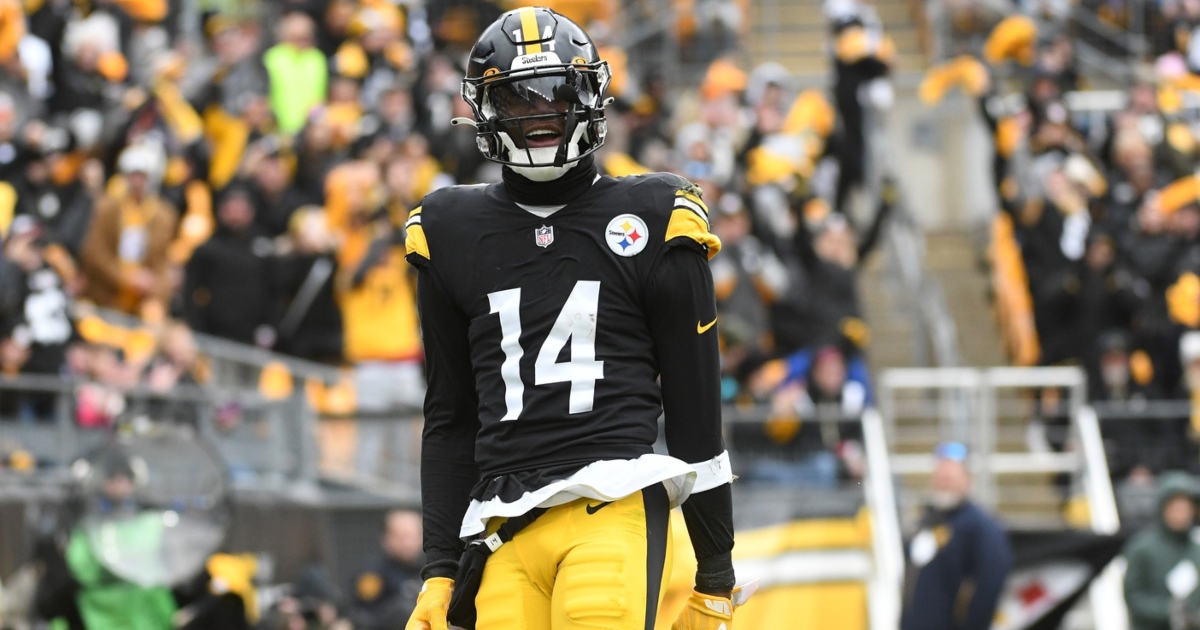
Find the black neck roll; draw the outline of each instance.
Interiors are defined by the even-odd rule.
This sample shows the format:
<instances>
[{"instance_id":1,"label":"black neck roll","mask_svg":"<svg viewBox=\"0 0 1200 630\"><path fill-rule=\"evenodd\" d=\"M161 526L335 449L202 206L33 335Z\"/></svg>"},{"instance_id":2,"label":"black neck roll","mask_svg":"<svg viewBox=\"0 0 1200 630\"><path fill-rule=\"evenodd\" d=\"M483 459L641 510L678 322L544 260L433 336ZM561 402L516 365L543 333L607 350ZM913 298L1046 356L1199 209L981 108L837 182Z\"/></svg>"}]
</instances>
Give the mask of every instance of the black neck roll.
<instances>
[{"instance_id":1,"label":"black neck roll","mask_svg":"<svg viewBox=\"0 0 1200 630\"><path fill-rule=\"evenodd\" d=\"M502 171L502 179L509 195L515 202L526 205L545 206L565 205L577 198L589 189L596 177L597 170L593 156L588 155L578 161L575 166L557 179L545 182L533 181L517 173L506 165Z\"/></svg>"}]
</instances>

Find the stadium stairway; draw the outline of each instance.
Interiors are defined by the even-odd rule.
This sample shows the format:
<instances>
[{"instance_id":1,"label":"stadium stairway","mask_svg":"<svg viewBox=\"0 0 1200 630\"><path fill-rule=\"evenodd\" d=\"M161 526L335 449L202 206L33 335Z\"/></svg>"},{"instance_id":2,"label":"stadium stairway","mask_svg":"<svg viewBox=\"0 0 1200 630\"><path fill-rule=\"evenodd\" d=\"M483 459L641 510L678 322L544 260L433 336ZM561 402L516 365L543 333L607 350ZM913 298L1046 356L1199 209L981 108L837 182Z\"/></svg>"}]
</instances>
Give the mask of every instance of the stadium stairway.
<instances>
[{"instance_id":1,"label":"stadium stairway","mask_svg":"<svg viewBox=\"0 0 1200 630\"><path fill-rule=\"evenodd\" d=\"M746 41L747 52L753 65L770 61L778 62L796 77L801 85L821 85L829 82L831 70L828 51L829 35L820 0L763 0L749 3L750 21L750 35ZM926 65L917 21L913 14L909 0L875 0L874 4L887 33L896 45L897 59L896 70L901 73L922 71Z\"/></svg>"},{"instance_id":2,"label":"stadium stairway","mask_svg":"<svg viewBox=\"0 0 1200 630\"><path fill-rule=\"evenodd\" d=\"M967 234L958 232L934 232L925 235L925 270L940 282L957 328L958 349L964 366L990 366L1003 365L1005 361L987 290L988 277L981 267L977 250ZM859 290L866 320L871 329L870 366L875 373L894 367L910 367L914 365L913 331L914 321L900 304L897 290L884 271L886 260L882 253L875 253L868 260L859 280Z\"/></svg>"},{"instance_id":3,"label":"stadium stairway","mask_svg":"<svg viewBox=\"0 0 1200 630\"><path fill-rule=\"evenodd\" d=\"M864 318L870 330L870 339L867 357L871 373L876 375L886 368L911 367L914 361L914 350L913 339L915 322L902 304L895 285L891 283L884 268L886 260L883 252L877 251L870 256L859 276L858 287Z\"/></svg>"},{"instance_id":4,"label":"stadium stairway","mask_svg":"<svg viewBox=\"0 0 1200 630\"><path fill-rule=\"evenodd\" d=\"M957 326L959 352L963 365L978 367L1005 365L1006 361L988 290L989 280L976 246L968 234L962 232L945 231L926 233L926 251L925 269L941 283L952 316Z\"/></svg>"},{"instance_id":5,"label":"stadium stairway","mask_svg":"<svg viewBox=\"0 0 1200 630\"><path fill-rule=\"evenodd\" d=\"M959 353L964 366L986 367L1006 364L988 290L988 279L977 247L966 232L942 231L925 235L925 270L940 282L956 326ZM869 362L873 375L889 368L914 366L914 322L885 267L888 258L880 251L870 258L859 278L859 289L865 318L871 331ZM1051 474L1012 474L997 478L997 509L1007 524L1019 527L1060 527L1063 523L1061 494ZM1004 391L1000 404L997 450L1003 453L1028 453L1027 426L1033 411L1033 401L1014 391ZM942 437L937 419L932 417L897 418L895 443L888 445L895 454L928 454ZM905 475L898 495L901 501L902 522L911 525L918 518L923 492L928 486L928 475ZM909 392L900 399L916 401L917 397Z\"/></svg>"}]
</instances>

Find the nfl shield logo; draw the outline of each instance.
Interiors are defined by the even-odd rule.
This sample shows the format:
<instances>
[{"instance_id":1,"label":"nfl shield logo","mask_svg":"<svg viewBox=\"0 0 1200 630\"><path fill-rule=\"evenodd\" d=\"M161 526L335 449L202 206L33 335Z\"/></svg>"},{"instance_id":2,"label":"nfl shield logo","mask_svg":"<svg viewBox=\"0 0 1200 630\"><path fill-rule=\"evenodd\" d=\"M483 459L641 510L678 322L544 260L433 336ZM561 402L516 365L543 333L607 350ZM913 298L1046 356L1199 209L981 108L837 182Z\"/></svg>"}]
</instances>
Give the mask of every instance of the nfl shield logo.
<instances>
[{"instance_id":1,"label":"nfl shield logo","mask_svg":"<svg viewBox=\"0 0 1200 630\"><path fill-rule=\"evenodd\" d=\"M543 226L535 230L535 241L537 246L544 248L549 246L554 240L553 227L548 227L544 225Z\"/></svg>"}]
</instances>

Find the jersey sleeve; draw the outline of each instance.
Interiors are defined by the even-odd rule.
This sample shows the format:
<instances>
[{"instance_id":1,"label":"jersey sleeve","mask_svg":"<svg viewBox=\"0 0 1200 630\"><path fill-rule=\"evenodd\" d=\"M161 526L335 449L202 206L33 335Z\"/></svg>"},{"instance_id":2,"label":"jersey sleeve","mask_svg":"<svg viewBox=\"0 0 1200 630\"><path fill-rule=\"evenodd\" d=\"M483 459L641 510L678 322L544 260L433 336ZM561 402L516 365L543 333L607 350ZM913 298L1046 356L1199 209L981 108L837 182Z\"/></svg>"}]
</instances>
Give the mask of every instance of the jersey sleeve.
<instances>
[{"instance_id":1,"label":"jersey sleeve","mask_svg":"<svg viewBox=\"0 0 1200 630\"><path fill-rule=\"evenodd\" d=\"M710 230L709 210L702 199L702 192L700 188L686 180L680 179L675 190L672 209L668 222L664 240L669 248L681 245L693 248L703 253L709 260L718 253L721 247L721 242Z\"/></svg>"},{"instance_id":2,"label":"jersey sleeve","mask_svg":"<svg viewBox=\"0 0 1200 630\"><path fill-rule=\"evenodd\" d=\"M733 586L734 574L731 557L733 542L731 471L722 436L720 393L720 364L713 280L706 259L696 252L680 248L666 251L656 270L648 295L647 314L660 375L666 439L669 454L690 464L697 473L695 489L682 507L698 563L696 579L697 591L714 593L728 592Z\"/></svg>"},{"instance_id":3,"label":"jersey sleeve","mask_svg":"<svg viewBox=\"0 0 1200 630\"><path fill-rule=\"evenodd\" d=\"M422 222L422 216L423 206L417 206L410 214L405 226L405 247L406 251L405 258L411 265L420 268L429 263L431 259L428 242Z\"/></svg>"},{"instance_id":4,"label":"jersey sleeve","mask_svg":"<svg viewBox=\"0 0 1200 630\"><path fill-rule=\"evenodd\" d=\"M422 577L453 577L464 545L458 536L464 515L470 502L470 490L479 479L479 469L475 459L475 442L479 430L478 405L469 349L467 318L443 287L433 268L429 266L427 254L410 249L410 262L415 255L419 268L417 298L424 343L428 384L424 408L421 461L421 486L424 529L424 549L428 563Z\"/></svg>"}]
</instances>

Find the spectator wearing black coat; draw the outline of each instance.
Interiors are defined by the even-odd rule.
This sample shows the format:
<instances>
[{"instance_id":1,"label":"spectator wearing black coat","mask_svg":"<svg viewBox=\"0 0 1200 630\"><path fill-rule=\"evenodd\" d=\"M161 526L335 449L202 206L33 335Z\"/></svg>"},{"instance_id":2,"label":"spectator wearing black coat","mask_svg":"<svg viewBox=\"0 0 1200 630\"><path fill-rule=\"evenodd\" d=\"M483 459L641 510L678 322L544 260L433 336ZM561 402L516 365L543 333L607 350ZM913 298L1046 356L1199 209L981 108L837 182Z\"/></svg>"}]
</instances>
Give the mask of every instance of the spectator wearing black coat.
<instances>
[{"instance_id":1,"label":"spectator wearing black coat","mask_svg":"<svg viewBox=\"0 0 1200 630\"><path fill-rule=\"evenodd\" d=\"M33 217L41 227L47 241L61 245L73 258L77 259L91 222L94 200L85 189L82 182L67 164L68 137L65 131L46 127L40 135L50 139L34 150L29 152L23 173L11 180L16 196L15 214Z\"/></svg>"},{"instance_id":2,"label":"spectator wearing black coat","mask_svg":"<svg viewBox=\"0 0 1200 630\"><path fill-rule=\"evenodd\" d=\"M937 462L931 482L930 503L919 530L909 545L904 605L900 630L972 630L990 627L1012 562L1012 554L1005 531L996 520L968 498L971 482L966 464L967 448L960 443L943 443L934 451Z\"/></svg>"},{"instance_id":3,"label":"spectator wearing black coat","mask_svg":"<svg viewBox=\"0 0 1200 630\"><path fill-rule=\"evenodd\" d=\"M743 361L761 353L769 348L770 326L768 307L777 297L785 292L789 281L788 272L772 250L751 234L752 220L736 194L726 194L715 205L713 231L721 239L724 256L711 262L719 314L722 322L721 336L724 349L722 368L727 375L737 373Z\"/></svg>"},{"instance_id":4,"label":"spectator wearing black coat","mask_svg":"<svg viewBox=\"0 0 1200 630\"><path fill-rule=\"evenodd\" d=\"M835 9L830 17L834 52L834 100L841 128L841 132L833 148L839 167L834 206L838 212L847 213L851 191L863 184L866 171L868 107L875 98L868 96L870 84L889 75L892 54L885 43L880 24L873 8L863 3L831 3ZM853 42L867 42L863 45L851 44Z\"/></svg>"},{"instance_id":5,"label":"spectator wearing black coat","mask_svg":"<svg viewBox=\"0 0 1200 630\"><path fill-rule=\"evenodd\" d=\"M1114 240L1102 231L1093 230L1087 239L1086 248L1078 261L1073 261L1040 286L1040 305L1053 311L1044 312L1043 326L1054 326L1055 334L1045 344L1049 350L1045 355L1054 362L1067 360L1082 363L1091 377L1089 384L1098 388L1105 383L1100 374L1101 350L1099 343L1101 336L1108 331L1130 329L1133 315L1149 292L1149 286L1118 261Z\"/></svg>"},{"instance_id":6,"label":"spectator wearing black coat","mask_svg":"<svg viewBox=\"0 0 1200 630\"><path fill-rule=\"evenodd\" d=\"M196 331L236 341L266 346L273 345L276 295L272 257L273 245L254 226L255 210L249 190L239 184L233 184L222 191L217 210L218 228L212 237L195 251L185 270L184 313L188 324Z\"/></svg>"},{"instance_id":7,"label":"spectator wearing black coat","mask_svg":"<svg viewBox=\"0 0 1200 630\"><path fill-rule=\"evenodd\" d=\"M891 181L885 181L878 210L866 233L860 239L842 214L830 212L815 222L805 215L797 218L797 227L789 255L783 257L793 270L787 290L770 307L771 326L778 354L784 355L849 334L862 328L862 311L857 289L858 272L864 259L877 243L885 221L897 200L897 189Z\"/></svg>"},{"instance_id":8,"label":"spectator wearing black coat","mask_svg":"<svg viewBox=\"0 0 1200 630\"><path fill-rule=\"evenodd\" d=\"M270 237L278 236L287 232L292 215L299 207L317 201L294 184L293 175L283 154L280 140L274 136L268 136L257 142L247 153L247 163L253 165L248 169L253 182L254 204L256 208L255 224L261 232Z\"/></svg>"},{"instance_id":9,"label":"spectator wearing black coat","mask_svg":"<svg viewBox=\"0 0 1200 630\"><path fill-rule=\"evenodd\" d=\"M19 216L14 220L0 256L0 370L40 374L58 374L65 358L67 346L74 334L74 327L67 314L69 295L68 279L47 260L41 228L30 216ZM17 413L19 417L43 419L53 417L54 395L18 391L0 406L0 414Z\"/></svg>"},{"instance_id":10,"label":"spectator wearing black coat","mask_svg":"<svg viewBox=\"0 0 1200 630\"><path fill-rule=\"evenodd\" d=\"M394 510L387 514L381 542L381 552L367 563L354 577L348 615L355 627L364 630L391 630L399 627L397 620L408 619L421 587L420 571L424 557L421 548L422 523L420 514L406 510Z\"/></svg>"},{"instance_id":11,"label":"spectator wearing black coat","mask_svg":"<svg viewBox=\"0 0 1200 630\"><path fill-rule=\"evenodd\" d=\"M335 297L336 259L334 252L335 243L327 226L324 213L319 207L309 206L299 209L292 217L290 234L282 241L284 249L278 261L279 296L281 300L277 350L311 360L336 363L343 358L343 318Z\"/></svg>"}]
</instances>

